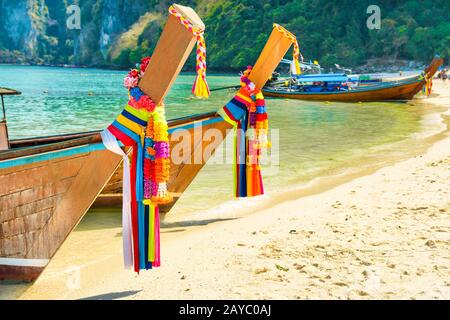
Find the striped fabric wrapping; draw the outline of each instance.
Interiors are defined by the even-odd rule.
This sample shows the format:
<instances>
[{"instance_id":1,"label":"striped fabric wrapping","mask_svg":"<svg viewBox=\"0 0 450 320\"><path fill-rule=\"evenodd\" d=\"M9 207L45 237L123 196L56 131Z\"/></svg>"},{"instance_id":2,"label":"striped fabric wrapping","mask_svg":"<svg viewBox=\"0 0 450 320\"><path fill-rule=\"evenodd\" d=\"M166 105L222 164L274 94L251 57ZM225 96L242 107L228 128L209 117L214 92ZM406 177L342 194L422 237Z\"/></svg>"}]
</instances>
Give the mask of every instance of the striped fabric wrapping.
<instances>
[{"instance_id":1,"label":"striped fabric wrapping","mask_svg":"<svg viewBox=\"0 0 450 320\"><path fill-rule=\"evenodd\" d=\"M265 106L265 101L261 91L252 90L253 86L248 86L243 83L242 87L236 95L219 112L223 119L234 126L235 130L235 137L234 146L235 152L234 157L235 161L234 170L235 183L234 186L236 197L250 197L264 194L261 172L259 161L262 148L268 147L267 137L268 119Z\"/></svg>"}]
</instances>

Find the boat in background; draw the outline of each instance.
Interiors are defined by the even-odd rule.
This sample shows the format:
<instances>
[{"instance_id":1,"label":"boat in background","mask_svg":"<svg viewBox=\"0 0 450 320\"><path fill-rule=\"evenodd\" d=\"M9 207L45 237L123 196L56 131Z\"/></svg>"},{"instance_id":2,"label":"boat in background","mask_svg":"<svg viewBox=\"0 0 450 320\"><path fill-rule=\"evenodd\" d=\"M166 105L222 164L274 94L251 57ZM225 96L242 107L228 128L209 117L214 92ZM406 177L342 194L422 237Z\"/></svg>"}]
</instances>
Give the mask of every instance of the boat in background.
<instances>
[{"instance_id":1,"label":"boat in background","mask_svg":"<svg viewBox=\"0 0 450 320\"><path fill-rule=\"evenodd\" d=\"M275 71L267 84L268 87L279 86L292 87L296 85L300 82L313 82L308 80L308 76L312 75L325 78L323 79L316 78L318 82L323 82L327 80L328 84L330 84L330 79L325 79L328 77L336 77L333 84L340 85L343 83L349 84L354 87L357 86L364 86L376 84L383 82L399 81L421 74L419 73L407 76L403 76L401 71L399 74L370 73L368 74L353 74L351 69L344 68L337 64L335 65L338 72L323 73L323 69L317 61L307 63L303 61L299 63L302 74L298 75L295 74L295 67L292 60L284 59L279 63L282 64L289 65L289 76L281 77L279 72Z\"/></svg>"},{"instance_id":2,"label":"boat in background","mask_svg":"<svg viewBox=\"0 0 450 320\"><path fill-rule=\"evenodd\" d=\"M33 281L39 276L67 237L80 221L120 166L123 158L105 149L99 131L88 132L8 141L7 135L3 137L3 141L7 146L4 151L0 151L0 280L12 280ZM196 43L196 36L190 31L173 15L170 14L146 71L139 85L144 92L157 104L163 100ZM223 139L232 126L215 112L196 115L168 121L169 129L169 140L172 148L174 143L170 137L179 130L190 133L191 153L183 155L183 162L171 164L168 189L174 198L173 202L162 207L160 211L168 211L190 184L212 154L204 155L200 162L192 160L198 148L214 150L223 140L203 139L203 134L197 134L213 128L220 131ZM262 88L292 44L291 38L286 37L287 33L274 28L249 77L258 88ZM203 22L191 8L175 5L176 11L198 28L204 28Z\"/></svg>"},{"instance_id":3,"label":"boat in background","mask_svg":"<svg viewBox=\"0 0 450 320\"><path fill-rule=\"evenodd\" d=\"M266 85L262 90L265 96L269 97L295 99L304 100L327 101L358 102L383 101L395 100L398 101L404 101L412 99L423 87L429 83L438 69L443 63L443 58L435 57L429 66L425 69L421 75L404 78L394 81L383 82L377 81L370 84L359 85L359 81L355 83L350 76L343 74L317 74L297 75L294 80L287 83L274 83Z\"/></svg>"}]
</instances>

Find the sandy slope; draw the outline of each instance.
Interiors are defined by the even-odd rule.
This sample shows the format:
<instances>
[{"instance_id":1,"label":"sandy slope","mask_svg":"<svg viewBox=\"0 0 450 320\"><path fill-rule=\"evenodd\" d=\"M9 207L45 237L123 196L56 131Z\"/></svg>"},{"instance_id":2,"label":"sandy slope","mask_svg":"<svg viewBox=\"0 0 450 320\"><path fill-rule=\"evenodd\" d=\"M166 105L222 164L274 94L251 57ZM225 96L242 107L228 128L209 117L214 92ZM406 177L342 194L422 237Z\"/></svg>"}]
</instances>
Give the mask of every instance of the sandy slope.
<instances>
[{"instance_id":1,"label":"sandy slope","mask_svg":"<svg viewBox=\"0 0 450 320\"><path fill-rule=\"evenodd\" d=\"M99 230L84 229L74 232L39 280L22 294L21 298L59 298L204 299L231 298L282 299L329 298L348 299L371 298L394 299L450 298L450 138L448 134L444 139L433 145L425 154L382 169L371 175L359 178L323 193L286 202L242 218L186 229L182 227L163 230L162 250L163 266L159 269L143 273L139 276L122 269L120 229L116 227ZM427 101L450 107L450 84L435 83L435 89L440 95ZM70 254L84 245L89 249L75 257ZM77 265L67 266L67 259Z\"/></svg>"}]
</instances>

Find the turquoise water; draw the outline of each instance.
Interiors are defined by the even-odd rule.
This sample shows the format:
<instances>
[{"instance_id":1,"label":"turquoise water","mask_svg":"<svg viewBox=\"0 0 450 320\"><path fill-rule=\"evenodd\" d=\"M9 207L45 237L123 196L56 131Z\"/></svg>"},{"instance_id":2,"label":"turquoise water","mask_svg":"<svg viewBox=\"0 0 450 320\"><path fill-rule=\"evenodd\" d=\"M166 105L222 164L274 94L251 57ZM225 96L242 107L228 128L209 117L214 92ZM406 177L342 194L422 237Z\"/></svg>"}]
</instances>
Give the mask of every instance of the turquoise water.
<instances>
[{"instance_id":1,"label":"turquoise water","mask_svg":"<svg viewBox=\"0 0 450 320\"><path fill-rule=\"evenodd\" d=\"M421 130L422 109L410 104L392 103L378 103L352 104L297 101L299 100L267 99L271 128L278 130L279 139L274 135L275 152L279 148L279 164L272 163L264 167L265 188L268 194L273 194L288 186L307 181L345 165L379 147L407 139L414 133ZM13 88L22 91L23 95L15 97L5 97L10 138L18 138L102 129L108 125L118 114L127 100L126 89L121 86L125 72L93 69L73 69L21 66L0 65L0 86ZM206 166L172 211L176 214L188 214L215 207L231 199L232 189L231 164L212 164ZM228 90L214 92L209 100L201 100L191 97L190 90L194 76L183 73L176 81L165 101L168 119L219 109L234 94ZM238 76L209 74L208 79L211 88L238 84Z\"/></svg>"},{"instance_id":2,"label":"turquoise water","mask_svg":"<svg viewBox=\"0 0 450 320\"><path fill-rule=\"evenodd\" d=\"M108 125L120 112L127 100L127 91L122 85L122 79L127 72L95 69L89 69L0 65L0 87L10 87L22 92L22 96L9 96L5 97L7 112L9 132L12 139L101 129ZM190 91L195 75L183 75L178 78L169 95L166 99L168 119L198 113L216 110L226 99L227 92L218 92L209 100L201 100L191 97ZM225 76L210 76L209 81L211 87L236 84L236 78Z\"/></svg>"}]
</instances>

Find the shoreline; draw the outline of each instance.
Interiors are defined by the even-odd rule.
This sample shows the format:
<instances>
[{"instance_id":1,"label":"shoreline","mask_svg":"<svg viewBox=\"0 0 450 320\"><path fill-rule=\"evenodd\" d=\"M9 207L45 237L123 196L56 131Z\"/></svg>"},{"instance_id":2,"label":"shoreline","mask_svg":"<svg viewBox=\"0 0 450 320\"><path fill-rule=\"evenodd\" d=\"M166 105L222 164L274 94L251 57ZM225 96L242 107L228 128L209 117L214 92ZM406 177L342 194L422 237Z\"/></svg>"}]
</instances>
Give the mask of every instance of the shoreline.
<instances>
[{"instance_id":1,"label":"shoreline","mask_svg":"<svg viewBox=\"0 0 450 320\"><path fill-rule=\"evenodd\" d=\"M55 257L38 281L32 286L10 286L21 299L71 299L76 298L110 299L121 298L146 299L277 299L336 298L340 299L395 298L449 298L448 246L450 242L450 203L448 182L450 178L450 114L448 110L445 117L447 130L427 138L429 142L413 154L352 175L345 175L339 179L331 177L302 193L297 189L283 193L282 198L256 208L256 212L237 218L228 218L224 221L204 221L193 226L181 223L162 230L162 268L136 274L122 269L121 230L117 226L117 217L102 215L87 219L98 219L100 231L82 223ZM426 103L446 104L450 111L450 84L446 84L446 93L438 82L440 96L430 98ZM71 252L85 246L91 249L74 257ZM90 248L91 238L101 236L94 248Z\"/></svg>"},{"instance_id":2,"label":"shoreline","mask_svg":"<svg viewBox=\"0 0 450 320\"><path fill-rule=\"evenodd\" d=\"M128 67L113 66L113 65L100 66L66 65L65 64L59 65L44 64L26 63L0 63L0 66L14 66L37 67L55 68L74 69L87 69L109 71L120 71L124 72L124 76L127 72L131 69ZM241 71L240 69L226 69L228 68L220 69L214 69L210 69L210 73L212 73L212 76L218 74L235 75ZM196 73L195 68L188 67L181 72L183 73L191 74L195 75Z\"/></svg>"},{"instance_id":3,"label":"shoreline","mask_svg":"<svg viewBox=\"0 0 450 320\"><path fill-rule=\"evenodd\" d=\"M375 67L371 69L367 69L367 65L353 66L348 66L349 68L354 69L354 73L383 74L394 74L406 72L415 72L420 73L427 65L423 61L419 67L417 61L415 67L407 67L400 65L394 66L390 64ZM87 69L107 71L120 71L125 73L129 71L130 67L125 67L110 65L73 65L63 64L59 65L32 63L0 63L0 66L14 66L37 67L57 68L72 69ZM209 68L208 74L212 76L217 75L235 75L242 71L240 68ZM196 74L195 68L187 67L182 69L182 73L192 74ZM328 67L325 67L326 70Z\"/></svg>"},{"instance_id":4,"label":"shoreline","mask_svg":"<svg viewBox=\"0 0 450 320\"><path fill-rule=\"evenodd\" d=\"M432 117L435 126L439 125L439 129L435 128L417 132L407 139L402 140L377 146L370 150L370 154L362 155L349 159L335 167L323 171L315 175L312 179L292 184L278 191L257 198L231 199L210 210L203 210L190 215L182 216L182 220L170 214L161 222L161 227L175 227L201 224L205 216L209 219L238 219L275 206L284 202L322 193L358 178L370 175L383 168L425 153L430 147L450 134L450 111L443 106L441 112L433 112L424 116L424 121ZM428 103L442 107L437 103L429 103L431 98L418 98L412 103L426 109ZM414 149L408 147L417 137L421 145L416 144ZM397 149L401 149L402 153L398 154ZM380 161L380 154L384 156Z\"/></svg>"}]
</instances>

